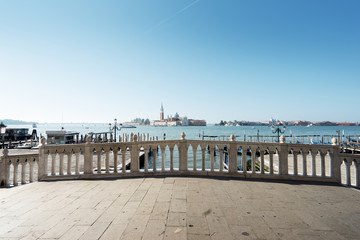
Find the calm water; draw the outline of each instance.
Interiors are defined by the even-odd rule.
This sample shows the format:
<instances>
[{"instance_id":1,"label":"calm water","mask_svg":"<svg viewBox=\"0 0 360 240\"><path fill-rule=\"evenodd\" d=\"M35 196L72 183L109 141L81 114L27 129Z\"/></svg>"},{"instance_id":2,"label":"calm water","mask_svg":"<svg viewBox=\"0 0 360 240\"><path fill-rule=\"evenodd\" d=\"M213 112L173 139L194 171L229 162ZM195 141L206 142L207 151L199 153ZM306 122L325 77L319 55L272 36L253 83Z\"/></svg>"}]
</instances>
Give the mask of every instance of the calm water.
<instances>
[{"instance_id":1,"label":"calm water","mask_svg":"<svg viewBox=\"0 0 360 240\"><path fill-rule=\"evenodd\" d=\"M128 134L133 133L141 133L150 134L150 136L157 136L161 139L163 139L164 132L166 135L166 139L179 139L182 132L186 133L186 139L201 139L200 135L208 135L217 136L222 135L229 136L233 134L237 136L237 140L243 140L244 133L247 137L256 135L259 129L259 135L275 136L269 127L263 126L256 127L244 126L229 127L221 126L191 127L164 127L140 126L139 127L130 129L124 128L117 132L117 135L121 135L124 133ZM337 135L336 131L340 130L341 135L360 135L360 126L313 126L309 127L295 126L290 126L286 128L285 135L289 136L291 134L295 136L302 135ZM77 124L68 123L66 124L37 124L37 133L46 136L46 130L61 130L61 126L67 131L76 131L83 135L87 134L90 132L104 132L109 131L108 124L97 123L85 124ZM28 127L30 134L33 129L31 125L10 125L7 127Z\"/></svg>"}]
</instances>

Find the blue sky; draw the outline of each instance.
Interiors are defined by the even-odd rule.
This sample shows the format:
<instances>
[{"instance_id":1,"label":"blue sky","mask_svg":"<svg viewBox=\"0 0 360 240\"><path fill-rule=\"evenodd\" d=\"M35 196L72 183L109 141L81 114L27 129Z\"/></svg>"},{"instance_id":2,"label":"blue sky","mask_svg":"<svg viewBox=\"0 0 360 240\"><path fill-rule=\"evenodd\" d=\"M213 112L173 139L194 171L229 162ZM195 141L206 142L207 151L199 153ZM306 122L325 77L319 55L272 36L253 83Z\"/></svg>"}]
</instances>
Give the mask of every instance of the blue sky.
<instances>
[{"instance_id":1,"label":"blue sky","mask_svg":"<svg viewBox=\"0 0 360 240\"><path fill-rule=\"evenodd\" d=\"M0 74L2 106L0 113L0 119L7 118L43 122L109 122L116 117L120 121L128 121L137 117L159 119L160 104L164 103L165 115L173 115L177 112L181 115L214 123L223 120L267 120L271 117L283 120L340 121L360 121L358 103L360 84L360 1L304 0L300 1L236 0L180 0L56 1L0 1Z\"/></svg>"}]
</instances>

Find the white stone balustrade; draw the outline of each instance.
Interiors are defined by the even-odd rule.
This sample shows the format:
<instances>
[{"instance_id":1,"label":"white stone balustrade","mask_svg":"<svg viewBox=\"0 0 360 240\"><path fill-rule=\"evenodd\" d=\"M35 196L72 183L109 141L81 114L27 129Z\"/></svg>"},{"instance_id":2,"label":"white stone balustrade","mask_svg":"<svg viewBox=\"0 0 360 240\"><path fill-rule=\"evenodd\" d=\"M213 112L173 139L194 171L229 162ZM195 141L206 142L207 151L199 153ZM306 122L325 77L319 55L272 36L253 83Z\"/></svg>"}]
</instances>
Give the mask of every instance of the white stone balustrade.
<instances>
[{"instance_id":1,"label":"white stone balustrade","mask_svg":"<svg viewBox=\"0 0 360 240\"><path fill-rule=\"evenodd\" d=\"M14 155L8 155L8 149L3 149L3 155L0 160L0 186L11 186L9 185L17 186L20 182L21 184L30 183L36 180L34 178L37 173L37 169L39 154ZM19 173L20 170L20 175Z\"/></svg>"},{"instance_id":2,"label":"white stone balustrade","mask_svg":"<svg viewBox=\"0 0 360 240\"><path fill-rule=\"evenodd\" d=\"M234 135L230 136L229 141L201 140L187 140L185 133L181 133L181 140L152 140L144 135L132 135L127 142L92 143L90 137L85 144L61 145L45 145L45 140L39 148L39 154L15 156L8 156L6 149L0 163L0 177L1 185L16 185L20 183L33 182L36 171L39 180L83 179L103 178L161 176L197 176L247 178L287 180L335 182L341 183L341 178L345 177L345 185L359 187L360 182L359 177L360 155L340 153L340 149L336 142L332 145L288 144L283 141L279 143L247 142L235 141ZM355 166L355 183L351 183L351 175L354 171L350 170L352 165ZM345 174L341 174L341 165L345 166ZM10 173L12 173L12 182L10 182ZM29 170L29 177L25 174ZM18 174L20 168L22 174ZM37 170L34 172L35 165Z\"/></svg>"}]
</instances>

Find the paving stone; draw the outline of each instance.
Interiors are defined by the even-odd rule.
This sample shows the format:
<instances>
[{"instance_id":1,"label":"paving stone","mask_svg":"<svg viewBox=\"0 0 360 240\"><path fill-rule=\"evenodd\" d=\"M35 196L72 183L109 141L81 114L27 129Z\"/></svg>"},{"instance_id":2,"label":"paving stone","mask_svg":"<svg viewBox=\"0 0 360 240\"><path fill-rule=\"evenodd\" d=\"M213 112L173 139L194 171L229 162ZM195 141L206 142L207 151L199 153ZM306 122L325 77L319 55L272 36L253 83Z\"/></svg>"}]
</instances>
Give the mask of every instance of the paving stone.
<instances>
[{"instance_id":1,"label":"paving stone","mask_svg":"<svg viewBox=\"0 0 360 240\"><path fill-rule=\"evenodd\" d=\"M156 202L154 206L153 210L150 216L150 219L153 219L166 220L168 215L170 204L170 202Z\"/></svg>"},{"instance_id":2,"label":"paving stone","mask_svg":"<svg viewBox=\"0 0 360 240\"><path fill-rule=\"evenodd\" d=\"M109 227L110 223L104 222L96 222L91 226L89 227L79 239L82 240L96 240L100 238L108 227Z\"/></svg>"},{"instance_id":3,"label":"paving stone","mask_svg":"<svg viewBox=\"0 0 360 240\"><path fill-rule=\"evenodd\" d=\"M171 213L171 211L168 215L167 224L166 224L167 226L178 227L186 227L186 213Z\"/></svg>"},{"instance_id":4,"label":"paving stone","mask_svg":"<svg viewBox=\"0 0 360 240\"><path fill-rule=\"evenodd\" d=\"M211 239L210 235L206 235L194 234L188 234L187 239L190 240L211 240Z\"/></svg>"},{"instance_id":5,"label":"paving stone","mask_svg":"<svg viewBox=\"0 0 360 240\"><path fill-rule=\"evenodd\" d=\"M166 220L164 220L150 219L148 222L142 238L144 240L161 240L163 239L165 235L166 225Z\"/></svg>"},{"instance_id":6,"label":"paving stone","mask_svg":"<svg viewBox=\"0 0 360 240\"><path fill-rule=\"evenodd\" d=\"M187 216L187 229L189 234L195 234L206 235L210 235L210 232L208 224L205 216L200 216L202 217L196 216Z\"/></svg>"},{"instance_id":7,"label":"paving stone","mask_svg":"<svg viewBox=\"0 0 360 240\"><path fill-rule=\"evenodd\" d=\"M165 233L165 235L164 240L186 240L187 238L187 232L185 227L167 227Z\"/></svg>"},{"instance_id":8,"label":"paving stone","mask_svg":"<svg viewBox=\"0 0 360 240\"><path fill-rule=\"evenodd\" d=\"M187 208L186 207L187 204L185 199L172 199L170 205L170 212L176 212L180 213L181 212L185 213Z\"/></svg>"},{"instance_id":9,"label":"paving stone","mask_svg":"<svg viewBox=\"0 0 360 240\"><path fill-rule=\"evenodd\" d=\"M74 226L68 230L65 234L61 236L59 240L69 240L78 239L88 230L90 226Z\"/></svg>"},{"instance_id":10,"label":"paving stone","mask_svg":"<svg viewBox=\"0 0 360 240\"><path fill-rule=\"evenodd\" d=\"M225 218L209 215L206 217L209 227L211 237L214 233L218 233L217 234L225 232L229 234L230 230L227 223Z\"/></svg>"},{"instance_id":11,"label":"paving stone","mask_svg":"<svg viewBox=\"0 0 360 240\"><path fill-rule=\"evenodd\" d=\"M135 215L130 221L128 224L121 237L121 239L126 240L131 240L142 239L143 233L147 224L149 217L149 215Z\"/></svg>"},{"instance_id":12,"label":"paving stone","mask_svg":"<svg viewBox=\"0 0 360 240\"><path fill-rule=\"evenodd\" d=\"M234 235L235 239L274 239L272 238L267 236L266 238L261 238L259 237L255 234L256 230L257 229L253 230L250 226L238 225L229 225L229 228L232 235L233 237Z\"/></svg>"},{"instance_id":13,"label":"paving stone","mask_svg":"<svg viewBox=\"0 0 360 240\"><path fill-rule=\"evenodd\" d=\"M115 224L113 223L109 225L107 229L100 238L100 240L112 240L121 239L121 237L124 232L126 227L127 227L127 223L117 223Z\"/></svg>"}]
</instances>

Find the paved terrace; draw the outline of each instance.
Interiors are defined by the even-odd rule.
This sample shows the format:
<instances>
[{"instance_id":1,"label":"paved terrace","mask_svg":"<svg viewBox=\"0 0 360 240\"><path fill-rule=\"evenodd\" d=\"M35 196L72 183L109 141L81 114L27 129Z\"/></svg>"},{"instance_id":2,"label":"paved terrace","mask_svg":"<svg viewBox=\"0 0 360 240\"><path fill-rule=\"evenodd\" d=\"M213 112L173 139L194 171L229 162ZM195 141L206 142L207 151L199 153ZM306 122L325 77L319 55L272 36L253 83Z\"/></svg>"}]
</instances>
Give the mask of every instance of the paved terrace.
<instances>
[{"instance_id":1,"label":"paved terrace","mask_svg":"<svg viewBox=\"0 0 360 240\"><path fill-rule=\"evenodd\" d=\"M88 181L84 180L51 182L37 182L16 187L0 189L0 239L160 239L329 239L360 239L360 191L338 185L317 185L289 182L250 181L244 180L223 179L166 177L167 178L142 178Z\"/></svg>"}]
</instances>

